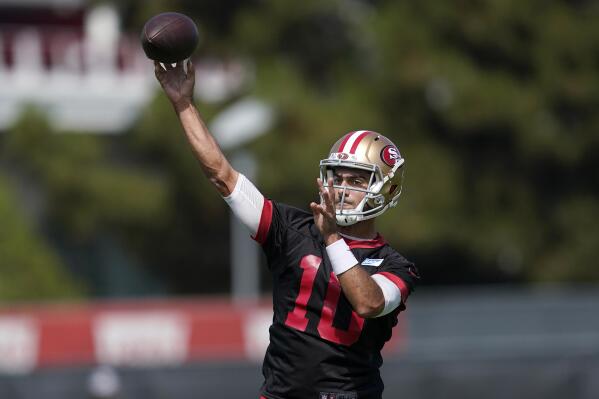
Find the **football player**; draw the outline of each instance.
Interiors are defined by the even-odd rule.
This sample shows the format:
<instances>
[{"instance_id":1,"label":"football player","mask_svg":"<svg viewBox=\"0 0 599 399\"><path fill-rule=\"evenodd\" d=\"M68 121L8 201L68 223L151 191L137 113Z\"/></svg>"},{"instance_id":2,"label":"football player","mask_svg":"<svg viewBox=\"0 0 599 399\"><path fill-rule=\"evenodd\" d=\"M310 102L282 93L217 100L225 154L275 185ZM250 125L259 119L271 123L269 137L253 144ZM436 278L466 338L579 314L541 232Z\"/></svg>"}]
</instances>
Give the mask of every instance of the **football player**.
<instances>
[{"instance_id":1,"label":"football player","mask_svg":"<svg viewBox=\"0 0 599 399\"><path fill-rule=\"evenodd\" d=\"M232 168L208 130L192 101L195 74L191 62L184 71L180 62L176 67L156 65L156 76L175 110L190 144L204 172L239 219L250 229L253 238L263 247L273 279L273 322L269 330L270 341L263 364L264 381L260 395L267 399L370 399L381 398L383 387L379 371L382 361L381 350L385 342L389 340L399 312L405 309L405 303L419 277L414 265L389 246L375 228L374 219L396 204L400 195L404 161L397 147L387 138L375 132L364 130L347 133L334 144L327 157L320 162L320 177L316 179L321 201L310 203L310 213L267 198L243 175Z\"/></svg>"}]
</instances>

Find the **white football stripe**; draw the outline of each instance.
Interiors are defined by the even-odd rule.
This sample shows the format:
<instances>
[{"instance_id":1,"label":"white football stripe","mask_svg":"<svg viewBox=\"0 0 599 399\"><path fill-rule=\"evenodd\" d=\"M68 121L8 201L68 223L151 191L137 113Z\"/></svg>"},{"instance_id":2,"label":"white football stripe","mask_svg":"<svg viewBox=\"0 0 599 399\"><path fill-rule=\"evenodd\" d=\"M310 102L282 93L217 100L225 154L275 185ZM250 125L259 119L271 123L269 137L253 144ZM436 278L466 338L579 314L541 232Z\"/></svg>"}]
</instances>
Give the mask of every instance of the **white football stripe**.
<instances>
[{"instance_id":1,"label":"white football stripe","mask_svg":"<svg viewBox=\"0 0 599 399\"><path fill-rule=\"evenodd\" d=\"M348 153L352 147L357 138L363 133L367 131L365 130L360 130L355 132L350 136L350 137L343 148L340 148L340 152L344 152Z\"/></svg>"}]
</instances>

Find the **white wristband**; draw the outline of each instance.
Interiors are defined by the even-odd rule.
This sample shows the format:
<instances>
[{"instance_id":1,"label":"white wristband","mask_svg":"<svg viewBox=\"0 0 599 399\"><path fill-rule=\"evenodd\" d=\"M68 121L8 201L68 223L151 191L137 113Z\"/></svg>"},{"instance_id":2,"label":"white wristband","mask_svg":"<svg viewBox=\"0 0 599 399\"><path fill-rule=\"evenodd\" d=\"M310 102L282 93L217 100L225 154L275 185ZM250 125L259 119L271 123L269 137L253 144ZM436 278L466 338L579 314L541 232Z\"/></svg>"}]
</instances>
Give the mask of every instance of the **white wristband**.
<instances>
[{"instance_id":1,"label":"white wristband","mask_svg":"<svg viewBox=\"0 0 599 399\"><path fill-rule=\"evenodd\" d=\"M333 270L336 275L340 275L358 264L358 262L348 246L343 239L341 239L326 247L326 250L332 266Z\"/></svg>"}]
</instances>

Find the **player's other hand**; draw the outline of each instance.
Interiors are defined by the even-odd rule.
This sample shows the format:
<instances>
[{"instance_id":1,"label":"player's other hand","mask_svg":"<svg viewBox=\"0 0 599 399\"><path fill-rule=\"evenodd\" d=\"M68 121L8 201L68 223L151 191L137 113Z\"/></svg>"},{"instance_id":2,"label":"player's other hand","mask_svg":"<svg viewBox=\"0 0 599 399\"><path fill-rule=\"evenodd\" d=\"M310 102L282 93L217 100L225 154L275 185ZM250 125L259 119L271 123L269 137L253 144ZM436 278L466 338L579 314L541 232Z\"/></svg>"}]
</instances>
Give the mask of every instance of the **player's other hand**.
<instances>
[{"instance_id":1,"label":"player's other hand","mask_svg":"<svg viewBox=\"0 0 599 399\"><path fill-rule=\"evenodd\" d=\"M185 108L192 103L194 85L195 83L195 72L193 64L190 60L177 63L175 66L168 64L161 64L155 60L155 74L157 79L160 83L167 96L173 105L177 110ZM182 65L186 62L186 68Z\"/></svg>"},{"instance_id":2,"label":"player's other hand","mask_svg":"<svg viewBox=\"0 0 599 399\"><path fill-rule=\"evenodd\" d=\"M325 188L323 181L319 178L317 182L321 199L321 203L319 204L313 202L309 205L313 213L315 224L323 236L327 245L339 239L338 233L338 229L336 221L335 206L335 191L333 187L333 179L329 179Z\"/></svg>"}]
</instances>

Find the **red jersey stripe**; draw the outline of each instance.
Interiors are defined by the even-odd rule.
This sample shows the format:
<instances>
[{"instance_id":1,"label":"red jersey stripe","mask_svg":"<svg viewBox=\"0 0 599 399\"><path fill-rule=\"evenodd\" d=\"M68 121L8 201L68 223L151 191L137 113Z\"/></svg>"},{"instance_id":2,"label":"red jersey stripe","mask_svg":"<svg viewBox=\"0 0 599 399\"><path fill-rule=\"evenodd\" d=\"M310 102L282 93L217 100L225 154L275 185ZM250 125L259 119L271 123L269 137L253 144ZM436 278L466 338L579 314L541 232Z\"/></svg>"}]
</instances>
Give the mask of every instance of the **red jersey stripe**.
<instances>
[{"instance_id":1,"label":"red jersey stripe","mask_svg":"<svg viewBox=\"0 0 599 399\"><path fill-rule=\"evenodd\" d=\"M347 134L340 145L339 149L338 150L339 153L343 152L345 146L347 142L350 138L355 132L351 132Z\"/></svg>"},{"instance_id":2,"label":"red jersey stripe","mask_svg":"<svg viewBox=\"0 0 599 399\"><path fill-rule=\"evenodd\" d=\"M365 131L359 135L355 140L349 152L351 153L349 154L354 154L359 144L365 136L369 134L371 132L367 131Z\"/></svg>"},{"instance_id":3,"label":"red jersey stripe","mask_svg":"<svg viewBox=\"0 0 599 399\"><path fill-rule=\"evenodd\" d=\"M360 248L377 248L382 246L386 244L385 239L380 234L376 234L378 235L373 239L367 240L354 240L350 238L343 237L344 240L351 249Z\"/></svg>"},{"instance_id":4,"label":"red jersey stripe","mask_svg":"<svg viewBox=\"0 0 599 399\"><path fill-rule=\"evenodd\" d=\"M409 290L406 283L399 277L396 275L392 273L388 272L381 272L376 274L380 274L384 276L394 283L399 289L401 293L401 300L405 303L409 294Z\"/></svg>"},{"instance_id":5,"label":"red jersey stripe","mask_svg":"<svg viewBox=\"0 0 599 399\"><path fill-rule=\"evenodd\" d=\"M265 199L262 211L258 229L256 235L252 237L254 240L261 244L264 244L266 240L271 224L272 220L272 211L273 213L272 204L272 200Z\"/></svg>"}]
</instances>

